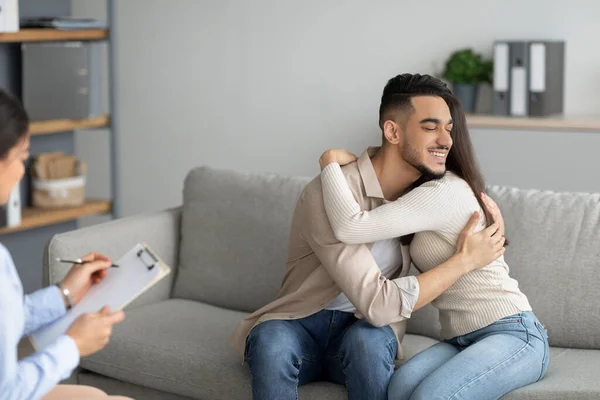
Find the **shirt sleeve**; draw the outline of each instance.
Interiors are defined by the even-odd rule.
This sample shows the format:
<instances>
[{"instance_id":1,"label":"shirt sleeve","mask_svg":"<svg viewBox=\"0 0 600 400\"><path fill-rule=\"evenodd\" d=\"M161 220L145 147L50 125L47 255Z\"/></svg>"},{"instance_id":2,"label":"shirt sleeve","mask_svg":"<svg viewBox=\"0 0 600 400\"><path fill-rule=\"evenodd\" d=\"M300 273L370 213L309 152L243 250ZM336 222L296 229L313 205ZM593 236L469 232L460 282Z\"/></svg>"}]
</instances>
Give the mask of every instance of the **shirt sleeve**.
<instances>
[{"instance_id":1,"label":"shirt sleeve","mask_svg":"<svg viewBox=\"0 0 600 400\"><path fill-rule=\"evenodd\" d=\"M339 164L331 163L323 170L321 175L325 210L336 238L345 243L349 244L368 243L398 237L417 232L439 229L447 224L450 212L455 209L455 199L452 195L452 186L443 179L429 181L415 188L395 201L381 206L369 211L363 211L354 198Z\"/></svg>"},{"instance_id":2,"label":"shirt sleeve","mask_svg":"<svg viewBox=\"0 0 600 400\"><path fill-rule=\"evenodd\" d=\"M0 400L26 400L39 399L45 395L61 381L68 378L79 363L79 353L75 342L68 335L63 335L41 352L36 353L17 362L16 347L2 338L0 353Z\"/></svg>"},{"instance_id":3,"label":"shirt sleeve","mask_svg":"<svg viewBox=\"0 0 600 400\"><path fill-rule=\"evenodd\" d=\"M24 296L24 303L25 319L24 334L28 335L51 323L66 314L64 301L58 287L53 285L49 287L39 290L31 294Z\"/></svg>"},{"instance_id":4,"label":"shirt sleeve","mask_svg":"<svg viewBox=\"0 0 600 400\"><path fill-rule=\"evenodd\" d=\"M410 275L405 277L397 278L393 280L399 289L402 302L402 304L400 312L401 316L407 319L411 317L414 308L418 300L420 287L418 280L414 275Z\"/></svg>"}]
</instances>

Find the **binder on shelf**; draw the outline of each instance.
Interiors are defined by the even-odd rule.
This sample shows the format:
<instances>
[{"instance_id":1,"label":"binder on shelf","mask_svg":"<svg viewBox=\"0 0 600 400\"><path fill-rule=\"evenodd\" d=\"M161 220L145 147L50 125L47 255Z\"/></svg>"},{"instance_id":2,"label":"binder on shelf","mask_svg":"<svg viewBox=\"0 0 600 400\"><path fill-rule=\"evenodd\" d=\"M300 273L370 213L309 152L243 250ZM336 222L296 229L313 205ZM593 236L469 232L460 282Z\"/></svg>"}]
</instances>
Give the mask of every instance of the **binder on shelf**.
<instances>
[{"instance_id":1,"label":"binder on shelf","mask_svg":"<svg viewBox=\"0 0 600 400\"><path fill-rule=\"evenodd\" d=\"M509 115L509 96L510 82L509 75L510 69L509 64L510 58L509 47L509 43L497 41L494 45L493 61L494 65L493 76L493 96L492 109L494 115Z\"/></svg>"},{"instance_id":2,"label":"binder on shelf","mask_svg":"<svg viewBox=\"0 0 600 400\"><path fill-rule=\"evenodd\" d=\"M106 23L93 18L89 18L66 16L59 17L47 17L27 18L21 21L21 28L49 28L61 30L71 30L94 29L106 29Z\"/></svg>"},{"instance_id":3,"label":"binder on shelf","mask_svg":"<svg viewBox=\"0 0 600 400\"><path fill-rule=\"evenodd\" d=\"M60 119L81 120L101 116L107 113L103 105L104 94L101 83L101 44L96 42L70 41L60 42L23 43L21 47L22 59L22 89L23 103L32 121L43 121Z\"/></svg>"},{"instance_id":4,"label":"binder on shelf","mask_svg":"<svg viewBox=\"0 0 600 400\"><path fill-rule=\"evenodd\" d=\"M517 41L509 43L510 65L510 111L509 115L523 117L528 116L529 94L528 71L529 73L529 51L528 42L524 41Z\"/></svg>"},{"instance_id":5,"label":"binder on shelf","mask_svg":"<svg viewBox=\"0 0 600 400\"><path fill-rule=\"evenodd\" d=\"M19 0L0 0L0 33L13 33L19 31Z\"/></svg>"},{"instance_id":6,"label":"binder on shelf","mask_svg":"<svg viewBox=\"0 0 600 400\"><path fill-rule=\"evenodd\" d=\"M564 83L565 45L564 41L533 41L529 43L529 85L528 108L530 116L546 116L554 114L560 114L563 112L564 96Z\"/></svg>"},{"instance_id":7,"label":"binder on shelf","mask_svg":"<svg viewBox=\"0 0 600 400\"><path fill-rule=\"evenodd\" d=\"M85 297L62 317L50 325L31 335L30 339L35 349L39 351L52 343L60 336L65 333L74 321L81 315L85 313L100 311L104 306L108 306L112 312L123 308L149 289L170 273L171 269L145 244L138 243L115 263L119 268L109 268L106 276L102 282L90 288Z\"/></svg>"}]
</instances>

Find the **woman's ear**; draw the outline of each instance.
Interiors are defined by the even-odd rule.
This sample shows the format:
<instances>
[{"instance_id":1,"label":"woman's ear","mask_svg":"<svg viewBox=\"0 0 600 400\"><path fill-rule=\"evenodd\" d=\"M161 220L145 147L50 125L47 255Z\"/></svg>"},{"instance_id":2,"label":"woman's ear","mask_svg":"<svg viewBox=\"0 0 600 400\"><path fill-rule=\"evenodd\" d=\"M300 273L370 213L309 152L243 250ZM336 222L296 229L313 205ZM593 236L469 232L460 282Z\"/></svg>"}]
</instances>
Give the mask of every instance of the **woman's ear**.
<instances>
[{"instance_id":1,"label":"woman's ear","mask_svg":"<svg viewBox=\"0 0 600 400\"><path fill-rule=\"evenodd\" d=\"M383 127L383 134L385 138L389 143L394 144L399 144L401 140L402 133L400 125L395 122L391 120L386 120Z\"/></svg>"}]
</instances>

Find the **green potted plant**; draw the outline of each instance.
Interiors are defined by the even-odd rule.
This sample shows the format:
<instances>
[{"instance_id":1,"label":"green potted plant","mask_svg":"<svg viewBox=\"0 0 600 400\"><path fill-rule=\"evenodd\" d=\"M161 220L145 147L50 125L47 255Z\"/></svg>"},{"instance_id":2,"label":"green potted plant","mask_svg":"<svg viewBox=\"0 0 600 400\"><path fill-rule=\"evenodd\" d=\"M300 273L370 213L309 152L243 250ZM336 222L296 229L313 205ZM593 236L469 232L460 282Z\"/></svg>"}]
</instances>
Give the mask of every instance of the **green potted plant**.
<instances>
[{"instance_id":1,"label":"green potted plant","mask_svg":"<svg viewBox=\"0 0 600 400\"><path fill-rule=\"evenodd\" d=\"M452 84L454 93L461 102L466 112L474 112L477 101L478 83L492 83L493 64L493 60L484 60L481 54L475 52L470 48L458 50L452 53L447 62L442 77Z\"/></svg>"}]
</instances>

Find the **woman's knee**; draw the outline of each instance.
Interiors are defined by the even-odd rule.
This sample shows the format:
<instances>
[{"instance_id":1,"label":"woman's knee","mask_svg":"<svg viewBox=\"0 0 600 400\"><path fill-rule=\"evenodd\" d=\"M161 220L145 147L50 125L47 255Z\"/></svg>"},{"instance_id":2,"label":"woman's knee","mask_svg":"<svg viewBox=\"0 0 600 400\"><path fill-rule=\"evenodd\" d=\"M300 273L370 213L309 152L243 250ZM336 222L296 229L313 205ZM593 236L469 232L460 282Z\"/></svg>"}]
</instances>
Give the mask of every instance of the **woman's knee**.
<instances>
[{"instance_id":1,"label":"woman's knee","mask_svg":"<svg viewBox=\"0 0 600 400\"><path fill-rule=\"evenodd\" d=\"M418 386L420 382L414 375L402 373L401 371L397 370L392 376L392 377L388 386L388 400L408 400L416 387Z\"/></svg>"}]
</instances>

